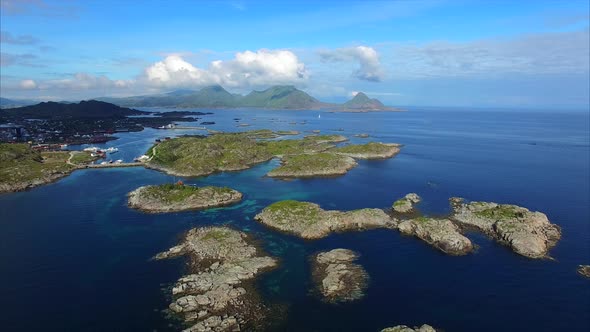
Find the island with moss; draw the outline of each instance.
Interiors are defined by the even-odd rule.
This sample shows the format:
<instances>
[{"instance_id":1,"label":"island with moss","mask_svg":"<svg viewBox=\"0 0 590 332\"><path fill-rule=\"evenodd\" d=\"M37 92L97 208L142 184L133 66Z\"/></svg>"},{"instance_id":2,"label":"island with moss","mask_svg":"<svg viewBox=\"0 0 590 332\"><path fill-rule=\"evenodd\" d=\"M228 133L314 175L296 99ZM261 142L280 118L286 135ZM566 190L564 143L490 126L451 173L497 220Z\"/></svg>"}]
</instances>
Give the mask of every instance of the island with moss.
<instances>
[{"instance_id":1,"label":"island with moss","mask_svg":"<svg viewBox=\"0 0 590 332\"><path fill-rule=\"evenodd\" d=\"M287 200L274 203L263 209L260 213L255 216L256 220L272 228L307 239L317 239L325 237L334 232L338 232L356 230L387 227L391 224L391 218L381 209L373 209L369 208L343 212L334 210L324 210L318 205L314 203L291 200Z\"/></svg>"},{"instance_id":2,"label":"island with moss","mask_svg":"<svg viewBox=\"0 0 590 332\"><path fill-rule=\"evenodd\" d=\"M473 228L486 234L499 242L508 246L516 253L531 258L540 258L547 257L548 251L561 239L561 231L560 227L550 222L544 213L530 211L525 208L514 205L492 203L494 202L466 202L461 198L450 198L453 211L451 219L460 225Z\"/></svg>"},{"instance_id":3,"label":"island with moss","mask_svg":"<svg viewBox=\"0 0 590 332\"><path fill-rule=\"evenodd\" d=\"M400 151L401 144L389 143L371 142L365 144L355 145L353 144L335 148L331 151L337 154L345 155L357 159L387 159L397 155Z\"/></svg>"},{"instance_id":4,"label":"island with moss","mask_svg":"<svg viewBox=\"0 0 590 332\"><path fill-rule=\"evenodd\" d=\"M451 255L464 255L472 252L474 248L472 243L468 238L461 234L458 227L448 219L438 219L421 216L413 219L405 220L396 225L401 234L414 236L426 242L442 252Z\"/></svg>"},{"instance_id":5,"label":"island with moss","mask_svg":"<svg viewBox=\"0 0 590 332\"><path fill-rule=\"evenodd\" d=\"M350 302L362 298L368 283L368 274L361 265L354 263L359 257L358 253L347 249L335 249L325 252L321 252L314 256L312 260L312 270L313 278L316 282L319 291L327 302Z\"/></svg>"},{"instance_id":6,"label":"island with moss","mask_svg":"<svg viewBox=\"0 0 590 332\"><path fill-rule=\"evenodd\" d=\"M277 260L265 254L253 244L254 240L246 233L226 227L203 227L190 229L180 244L155 256L157 260L183 256L188 256L188 274L180 278L172 289L173 302L169 306L171 311L181 316L189 327L184 331L229 331L252 330L260 327L270 309L262 303L253 283L255 278L262 273L276 267Z\"/></svg>"},{"instance_id":7,"label":"island with moss","mask_svg":"<svg viewBox=\"0 0 590 332\"><path fill-rule=\"evenodd\" d=\"M145 212L158 213L203 209L226 206L239 202L242 198L243 194L231 188L210 186L202 187L191 186L180 183L168 184L143 186L133 191L128 194L128 206Z\"/></svg>"},{"instance_id":8,"label":"island with moss","mask_svg":"<svg viewBox=\"0 0 590 332\"><path fill-rule=\"evenodd\" d=\"M421 201L421 199L417 194L413 193L406 194L403 198L399 199L393 203L392 208L395 212L402 213L408 213L414 211L414 206Z\"/></svg>"},{"instance_id":9,"label":"island with moss","mask_svg":"<svg viewBox=\"0 0 590 332\"><path fill-rule=\"evenodd\" d=\"M77 152L72 155L76 157L75 164L70 162L70 158L73 158L68 151L40 152L31 148L29 144L23 143L11 144L13 143L0 143L0 193L5 192L12 192L26 190L41 185L53 182L68 175L73 171L96 159L86 152Z\"/></svg>"},{"instance_id":10,"label":"island with moss","mask_svg":"<svg viewBox=\"0 0 590 332\"><path fill-rule=\"evenodd\" d=\"M344 175L351 169L357 166L356 162L353 158L346 156L329 153L320 153L316 154L302 154L283 157L281 161L281 166L270 171L266 176L273 177L281 177L285 178L292 177L302 178L306 177L329 176L333 176Z\"/></svg>"}]
</instances>

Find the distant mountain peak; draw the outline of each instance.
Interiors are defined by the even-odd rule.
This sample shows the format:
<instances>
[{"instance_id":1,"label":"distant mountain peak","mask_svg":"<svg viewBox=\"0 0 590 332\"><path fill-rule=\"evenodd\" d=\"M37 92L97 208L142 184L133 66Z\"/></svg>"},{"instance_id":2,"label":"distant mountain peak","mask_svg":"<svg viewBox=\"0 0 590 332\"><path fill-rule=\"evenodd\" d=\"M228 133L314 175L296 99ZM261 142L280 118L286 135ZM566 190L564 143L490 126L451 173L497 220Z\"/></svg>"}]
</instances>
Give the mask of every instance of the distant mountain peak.
<instances>
[{"instance_id":1,"label":"distant mountain peak","mask_svg":"<svg viewBox=\"0 0 590 332\"><path fill-rule=\"evenodd\" d=\"M362 109L383 109L385 106L378 100L369 98L366 94L362 92L358 92L354 97L343 105L345 108Z\"/></svg>"}]
</instances>

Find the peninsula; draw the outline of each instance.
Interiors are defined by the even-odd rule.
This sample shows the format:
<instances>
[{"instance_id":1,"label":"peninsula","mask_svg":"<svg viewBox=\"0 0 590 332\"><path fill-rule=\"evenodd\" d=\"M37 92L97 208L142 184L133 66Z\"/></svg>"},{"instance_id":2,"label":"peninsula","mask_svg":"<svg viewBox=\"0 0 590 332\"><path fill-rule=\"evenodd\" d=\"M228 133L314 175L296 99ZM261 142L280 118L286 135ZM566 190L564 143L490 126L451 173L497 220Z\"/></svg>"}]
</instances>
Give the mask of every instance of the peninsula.
<instances>
[{"instance_id":1,"label":"peninsula","mask_svg":"<svg viewBox=\"0 0 590 332\"><path fill-rule=\"evenodd\" d=\"M176 184L168 184L145 186L139 188L133 191L128 194L128 203L129 207L143 211L153 213L159 213L180 211L202 209L225 206L239 202L242 198L242 193L232 189L224 187L215 187L211 186L203 187L196 187L178 183Z\"/></svg>"}]
</instances>

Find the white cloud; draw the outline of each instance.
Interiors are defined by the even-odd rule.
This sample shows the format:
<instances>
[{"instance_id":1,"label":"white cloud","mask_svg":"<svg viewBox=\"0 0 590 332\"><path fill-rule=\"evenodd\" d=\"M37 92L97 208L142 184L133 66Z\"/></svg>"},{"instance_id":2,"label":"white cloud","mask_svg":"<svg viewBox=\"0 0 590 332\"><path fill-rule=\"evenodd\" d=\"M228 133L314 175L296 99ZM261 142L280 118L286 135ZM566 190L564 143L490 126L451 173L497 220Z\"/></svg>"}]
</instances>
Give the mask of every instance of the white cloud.
<instances>
[{"instance_id":1,"label":"white cloud","mask_svg":"<svg viewBox=\"0 0 590 332\"><path fill-rule=\"evenodd\" d=\"M37 84L34 80L28 79L24 80L23 79L20 83L20 87L23 89L27 89L28 90L37 88Z\"/></svg>"},{"instance_id":2,"label":"white cloud","mask_svg":"<svg viewBox=\"0 0 590 332\"><path fill-rule=\"evenodd\" d=\"M30 35L15 35L13 36L10 32L6 31L0 31L0 43L14 44L21 45L28 45L35 44L39 42L39 39L36 38Z\"/></svg>"},{"instance_id":3,"label":"white cloud","mask_svg":"<svg viewBox=\"0 0 590 332\"><path fill-rule=\"evenodd\" d=\"M395 78L468 77L475 77L492 78L504 75L580 74L589 72L589 42L590 36L588 30L570 32L530 35L509 39L492 39L463 42L440 41L421 44L409 43L399 43L391 44L387 51L389 55L387 65L395 69Z\"/></svg>"},{"instance_id":4,"label":"white cloud","mask_svg":"<svg viewBox=\"0 0 590 332\"><path fill-rule=\"evenodd\" d=\"M88 90L99 89L126 88L134 84L134 81L130 80L112 80L103 75L96 76L86 73L76 73L70 77L63 79L42 81L38 85L39 89L44 90L58 89L63 90Z\"/></svg>"},{"instance_id":5,"label":"white cloud","mask_svg":"<svg viewBox=\"0 0 590 332\"><path fill-rule=\"evenodd\" d=\"M361 80L376 82L382 81L385 75L381 65L379 54L374 48L366 46L357 46L355 47L341 48L333 50L324 50L319 52L322 61L327 62L350 62L354 61L359 63L359 67L353 74L353 76Z\"/></svg>"},{"instance_id":6,"label":"white cloud","mask_svg":"<svg viewBox=\"0 0 590 332\"><path fill-rule=\"evenodd\" d=\"M230 60L220 60L212 61L206 69L199 68L186 61L179 55L169 55L165 59L147 67L141 80L149 85L167 87L200 87L215 84L219 84L227 87L242 88L280 84L293 84L304 83L310 75L303 64L295 54L287 50L269 50L263 49L255 52L249 51L236 53L234 58Z\"/></svg>"}]
</instances>

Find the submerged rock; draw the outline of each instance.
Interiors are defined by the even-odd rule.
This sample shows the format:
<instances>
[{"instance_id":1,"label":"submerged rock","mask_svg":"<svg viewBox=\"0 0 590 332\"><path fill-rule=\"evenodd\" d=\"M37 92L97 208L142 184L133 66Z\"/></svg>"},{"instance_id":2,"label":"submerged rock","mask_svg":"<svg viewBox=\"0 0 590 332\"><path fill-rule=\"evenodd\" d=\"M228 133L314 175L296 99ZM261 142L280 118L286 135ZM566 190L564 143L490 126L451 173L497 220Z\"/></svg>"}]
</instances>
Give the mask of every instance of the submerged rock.
<instances>
[{"instance_id":1,"label":"submerged rock","mask_svg":"<svg viewBox=\"0 0 590 332\"><path fill-rule=\"evenodd\" d=\"M367 284L368 276L363 267L353 262L357 259L359 255L353 251L346 249L335 249L327 252L321 252L314 257L313 264L313 272L318 284L318 288L327 301L332 302L346 302L355 300L361 298L364 294Z\"/></svg>"},{"instance_id":2,"label":"submerged rock","mask_svg":"<svg viewBox=\"0 0 590 332\"><path fill-rule=\"evenodd\" d=\"M184 320L194 325L185 331L237 331L249 324L253 324L264 316L264 306L257 301L258 297L251 284L252 280L260 273L276 266L277 262L274 258L262 254L251 242L245 233L225 227L205 227L191 229L186 235L183 242L165 252L156 255L154 259L163 259L185 255L189 256L189 268L190 274L179 279L173 288L172 293L175 299L169 306L170 310L183 316Z\"/></svg>"},{"instance_id":3,"label":"submerged rock","mask_svg":"<svg viewBox=\"0 0 590 332\"><path fill-rule=\"evenodd\" d=\"M241 201L243 194L230 188L209 186L205 187L197 187L180 184L164 184L160 185L143 186L133 191L128 194L128 206L137 209L147 212L156 213L201 209L225 206Z\"/></svg>"},{"instance_id":4,"label":"submerged rock","mask_svg":"<svg viewBox=\"0 0 590 332\"><path fill-rule=\"evenodd\" d=\"M391 218L381 209L363 209L344 212L331 210L323 210L319 205L312 203L289 200L274 203L255 216L255 220L276 229L308 239L316 239L324 237L333 232L368 229L369 228L390 227L392 222Z\"/></svg>"},{"instance_id":5,"label":"submerged rock","mask_svg":"<svg viewBox=\"0 0 590 332\"><path fill-rule=\"evenodd\" d=\"M415 236L430 244L441 251L451 255L465 255L473 250L473 246L470 240L459 232L458 227L453 224L449 219L439 219L420 217L419 218L407 220L400 223L396 226L402 234Z\"/></svg>"},{"instance_id":6,"label":"submerged rock","mask_svg":"<svg viewBox=\"0 0 590 332\"><path fill-rule=\"evenodd\" d=\"M420 202L421 200L420 196L414 193L409 193L404 197L394 202L392 206L393 210L400 213L406 213L410 212L414 209L414 205Z\"/></svg>"},{"instance_id":7,"label":"submerged rock","mask_svg":"<svg viewBox=\"0 0 590 332\"><path fill-rule=\"evenodd\" d=\"M550 222L545 214L538 212L532 212L525 208L514 205L502 204L487 202L475 202L465 203L462 198L451 198L450 200L454 211L452 219L462 225L475 228L487 234L501 243L505 244L518 254L531 258L541 258L546 257L547 253L561 238L561 231L560 227Z\"/></svg>"},{"instance_id":8,"label":"submerged rock","mask_svg":"<svg viewBox=\"0 0 590 332\"><path fill-rule=\"evenodd\" d=\"M425 324L423 326L411 328L405 325L400 325L393 327L386 328L381 330L381 332L436 332L436 331L432 326Z\"/></svg>"},{"instance_id":9,"label":"submerged rock","mask_svg":"<svg viewBox=\"0 0 590 332\"><path fill-rule=\"evenodd\" d=\"M579 274L587 278L590 278L590 265L579 265L577 271Z\"/></svg>"}]
</instances>

